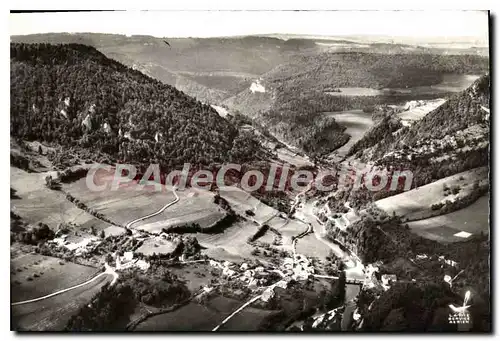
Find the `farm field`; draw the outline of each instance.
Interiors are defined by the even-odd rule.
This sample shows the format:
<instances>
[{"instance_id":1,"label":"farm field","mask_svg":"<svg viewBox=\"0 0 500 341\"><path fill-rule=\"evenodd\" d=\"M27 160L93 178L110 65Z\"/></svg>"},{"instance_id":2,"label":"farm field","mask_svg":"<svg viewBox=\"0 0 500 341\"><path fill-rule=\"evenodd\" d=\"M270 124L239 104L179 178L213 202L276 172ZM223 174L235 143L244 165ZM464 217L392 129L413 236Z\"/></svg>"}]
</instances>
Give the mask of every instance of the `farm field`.
<instances>
[{"instance_id":1,"label":"farm field","mask_svg":"<svg viewBox=\"0 0 500 341\"><path fill-rule=\"evenodd\" d=\"M248 193L241 189L233 186L227 186L219 189L220 196L227 200L233 210L239 214L245 217L245 210L252 210L255 214L251 219L260 224L266 223L274 217L279 214L279 211L263 203L249 193Z\"/></svg>"},{"instance_id":2,"label":"farm field","mask_svg":"<svg viewBox=\"0 0 500 341\"><path fill-rule=\"evenodd\" d=\"M471 236L482 233L489 234L489 194L481 197L472 204L467 207L448 214L412 222L408 223L410 229L414 233L425 238L443 242L451 242L462 241Z\"/></svg>"},{"instance_id":3,"label":"farm field","mask_svg":"<svg viewBox=\"0 0 500 341\"><path fill-rule=\"evenodd\" d=\"M84 282L101 272L99 269L61 260L58 258L30 253L15 254L11 260L11 298L13 302L22 301L43 296L59 290L67 288ZM33 280L26 280L29 276Z\"/></svg>"},{"instance_id":4,"label":"farm field","mask_svg":"<svg viewBox=\"0 0 500 341\"><path fill-rule=\"evenodd\" d=\"M399 194L376 201L375 205L390 215L394 212L397 215L409 221L427 218L437 213L431 210L431 206L447 200L451 201L468 196L472 190L474 182L478 180L480 185L488 184L488 167L480 167L448 177L441 179L421 187ZM454 186L460 186L460 191L456 194L450 194L445 197L443 189L445 185L450 188Z\"/></svg>"},{"instance_id":5,"label":"farm field","mask_svg":"<svg viewBox=\"0 0 500 341\"><path fill-rule=\"evenodd\" d=\"M68 184L63 184L63 190L69 193L95 211L104 215L114 222L123 225L137 218L154 212L160 209L167 203L172 201L176 198L170 190L166 190L159 192L147 189L147 187L142 190L137 190L137 187L132 185L124 186L116 190L91 191L87 186L85 177L79 180ZM106 178L102 178L101 181L106 181ZM110 179L112 175L109 175Z\"/></svg>"},{"instance_id":6,"label":"farm field","mask_svg":"<svg viewBox=\"0 0 500 341\"><path fill-rule=\"evenodd\" d=\"M219 270L215 273L217 276L211 274L214 269L208 262L201 262L199 263L194 263L184 264L180 266L171 267L169 270L174 274L178 276L178 278L184 281L184 283L191 292L195 292L200 289L201 286L211 286L211 279L218 279Z\"/></svg>"},{"instance_id":7,"label":"farm field","mask_svg":"<svg viewBox=\"0 0 500 341\"><path fill-rule=\"evenodd\" d=\"M152 317L141 323L136 327L135 331L210 331L214 328L236 309L244 303L237 300L219 296L217 296L209 300L205 305L200 305L192 302L172 312ZM263 321L276 311L271 311L248 307L236 315L225 325L220 328L221 331L256 330Z\"/></svg>"},{"instance_id":8,"label":"farm field","mask_svg":"<svg viewBox=\"0 0 500 341\"><path fill-rule=\"evenodd\" d=\"M12 307L11 312L12 319L11 320L12 325L11 328L18 331L26 330L33 331L59 331L63 330L72 315L76 314L82 305L87 304L98 291L107 283L112 279L111 275L101 277L85 286L40 301ZM63 280L64 276L60 276L59 279Z\"/></svg>"},{"instance_id":9,"label":"farm field","mask_svg":"<svg viewBox=\"0 0 500 341\"><path fill-rule=\"evenodd\" d=\"M217 254L211 255L213 253L217 253L216 249L222 249L226 252L242 260L242 258L256 258L251 254L253 247L247 243L247 240L257 232L258 226L252 222L244 221L240 221L227 228L223 232L216 234L208 234L198 233L195 235L199 242L202 246L209 249L202 252L217 259L225 259L222 257L217 257ZM221 250L217 252L221 253Z\"/></svg>"},{"instance_id":10,"label":"farm field","mask_svg":"<svg viewBox=\"0 0 500 341\"><path fill-rule=\"evenodd\" d=\"M338 112L334 112L324 113L327 115L334 118L339 125L346 127L345 133L351 136L350 137L347 143L342 146L335 151L338 155L346 156L349 150L357 141L361 139L366 132L372 127L374 123L371 117L371 113L365 113L359 109L354 110L349 110Z\"/></svg>"},{"instance_id":11,"label":"farm field","mask_svg":"<svg viewBox=\"0 0 500 341\"><path fill-rule=\"evenodd\" d=\"M171 241L156 236L150 239L146 239L142 245L135 252L141 253L147 256L153 255L154 253L159 254L170 254L176 249L177 245Z\"/></svg>"},{"instance_id":12,"label":"farm field","mask_svg":"<svg viewBox=\"0 0 500 341\"><path fill-rule=\"evenodd\" d=\"M129 222L136 219L158 211L168 203L174 201L175 197L170 188L166 188L162 191L155 191L147 187L142 190L137 190L137 186L131 185L124 186L115 191L107 190L99 192L89 191L83 178L78 181L62 186L68 192L91 208L119 224L125 225ZM207 227L215 223L223 217L224 213L220 207L213 203L214 194L206 191L189 188L176 191L179 198L179 202L169 207L160 214L134 224L133 228L153 233L159 233L164 228L194 223L198 223L202 227ZM107 180L103 177L102 181Z\"/></svg>"},{"instance_id":13,"label":"farm field","mask_svg":"<svg viewBox=\"0 0 500 341\"><path fill-rule=\"evenodd\" d=\"M314 234L308 234L297 241L296 246L296 252L303 255L307 257L316 257L322 259L326 258L331 253L331 249L323 243L321 241L317 240Z\"/></svg>"},{"instance_id":14,"label":"farm field","mask_svg":"<svg viewBox=\"0 0 500 341\"><path fill-rule=\"evenodd\" d=\"M179 197L179 202L167 208L160 214L137 223L132 227L152 233L159 233L164 228L179 226L187 224L197 223L203 228L208 227L214 224L224 217L225 213L223 209L214 203L214 193L207 191L190 188L176 192ZM174 199L163 202L162 207L167 203ZM149 213L155 212L157 210L151 210Z\"/></svg>"},{"instance_id":15,"label":"farm field","mask_svg":"<svg viewBox=\"0 0 500 341\"><path fill-rule=\"evenodd\" d=\"M73 223L84 228L89 228L93 226L98 230L104 229L112 225L94 217L67 200L63 192L49 189L45 185L45 176L52 172L42 173L29 173L15 167L10 167L11 179L11 186L16 192L17 198L11 198L11 209L25 220L28 224L36 224L41 221L46 224L51 228L55 230L60 223Z\"/></svg>"},{"instance_id":16,"label":"farm field","mask_svg":"<svg viewBox=\"0 0 500 341\"><path fill-rule=\"evenodd\" d=\"M140 323L133 331L211 331L217 324L221 318L220 314L195 303L189 303L189 304L169 313L154 316Z\"/></svg>"}]
</instances>

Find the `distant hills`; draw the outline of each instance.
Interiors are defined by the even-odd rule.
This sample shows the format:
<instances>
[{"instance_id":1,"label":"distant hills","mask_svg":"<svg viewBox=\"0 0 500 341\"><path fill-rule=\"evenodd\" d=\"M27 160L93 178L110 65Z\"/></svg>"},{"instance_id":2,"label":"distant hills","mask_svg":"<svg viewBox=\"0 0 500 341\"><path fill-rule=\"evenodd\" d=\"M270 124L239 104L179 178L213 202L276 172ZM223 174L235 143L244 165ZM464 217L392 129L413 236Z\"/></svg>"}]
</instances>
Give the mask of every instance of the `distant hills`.
<instances>
[{"instance_id":1,"label":"distant hills","mask_svg":"<svg viewBox=\"0 0 500 341\"><path fill-rule=\"evenodd\" d=\"M167 84L171 85L202 101L216 104L242 90L240 86L249 87L254 79L278 65L286 61L295 54L305 49L315 48L314 44L299 42L287 42L280 39L267 37L215 38L167 38L170 47L163 42L163 38L157 38L149 36L130 36L107 34L85 33L70 34L66 33L51 33L22 36L11 36L11 42L34 43L75 43L93 46L107 56L136 69ZM218 73L218 78L215 85L212 77L214 72Z\"/></svg>"},{"instance_id":2,"label":"distant hills","mask_svg":"<svg viewBox=\"0 0 500 341\"><path fill-rule=\"evenodd\" d=\"M397 116L386 117L371 129L357 144L366 148L358 148L358 157L367 162L371 161L380 166L409 170L413 172L415 186L420 186L445 177L474 168L488 165L489 155L490 122L489 118L490 86L490 75L486 74L479 78L467 89L450 97L446 102L409 127L397 123Z\"/></svg>"},{"instance_id":3,"label":"distant hills","mask_svg":"<svg viewBox=\"0 0 500 341\"><path fill-rule=\"evenodd\" d=\"M341 129L331 129L330 123L326 123L325 113L345 110L360 109L379 104L395 103L405 101L405 97L400 95L354 96L331 96L328 92L341 88L358 88L381 89L408 88L438 84L442 81L444 75L449 73L466 74L480 74L488 71L488 58L467 55L405 54L384 54L359 52L345 52L337 53L326 52L322 53L297 56L292 60L277 67L261 76L259 82L266 91L257 93L247 89L223 102L232 110L237 110L252 117L261 119L263 124L280 138L309 152L313 151L319 154L327 153L341 146L346 140ZM327 135L320 130L328 130ZM406 100L413 99L409 94Z\"/></svg>"},{"instance_id":4,"label":"distant hills","mask_svg":"<svg viewBox=\"0 0 500 341\"><path fill-rule=\"evenodd\" d=\"M209 38L166 38L171 46L167 46L162 38L140 35L129 36L113 34L83 33L49 33L21 36L11 36L11 42L34 43L75 43L93 46L107 56L121 62L165 83L171 85L204 102L212 104L220 104L225 100L249 87L257 78L282 64L293 63L297 56L308 56L326 52L330 53L341 52L364 52L388 54L430 54L467 54L488 56L488 49L484 48L480 51L475 48L466 48L426 47L408 44L395 44L382 37L326 37L269 35ZM218 74L214 81L214 73Z\"/></svg>"},{"instance_id":5,"label":"distant hills","mask_svg":"<svg viewBox=\"0 0 500 341\"><path fill-rule=\"evenodd\" d=\"M385 96L348 97L331 96L326 93L340 87L397 88L438 84L445 73L478 74L488 72L489 60L475 53L460 55L446 53L460 53L457 49L444 50L413 45L393 44L383 41L361 39L290 36L286 39L270 36L221 37L217 38L166 38L171 46L166 45L162 38L147 36L132 36L86 33L55 33L12 37L10 41L19 42L78 43L93 46L105 55L164 83L171 85L206 104L214 104L225 107L231 113L240 113L255 119L277 137L306 151L320 154L327 153L341 146L348 138L332 118L324 118L323 112L357 109L396 100ZM262 90L254 91L257 83Z\"/></svg>"}]
</instances>

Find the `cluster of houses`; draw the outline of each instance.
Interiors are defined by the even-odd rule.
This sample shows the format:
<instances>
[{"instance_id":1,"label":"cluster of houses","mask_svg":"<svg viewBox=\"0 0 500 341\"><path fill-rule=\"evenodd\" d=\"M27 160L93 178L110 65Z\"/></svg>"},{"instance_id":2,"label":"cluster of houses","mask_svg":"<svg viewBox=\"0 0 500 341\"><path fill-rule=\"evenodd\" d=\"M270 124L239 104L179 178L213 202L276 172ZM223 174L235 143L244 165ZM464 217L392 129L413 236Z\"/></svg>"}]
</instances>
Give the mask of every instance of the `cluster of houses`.
<instances>
[{"instance_id":1,"label":"cluster of houses","mask_svg":"<svg viewBox=\"0 0 500 341\"><path fill-rule=\"evenodd\" d=\"M135 267L141 270L146 271L150 268L150 264L142 259L134 258L134 253L131 251L128 252L124 252L123 256L119 256L117 253L115 256L116 270L123 270Z\"/></svg>"},{"instance_id":2,"label":"cluster of houses","mask_svg":"<svg viewBox=\"0 0 500 341\"><path fill-rule=\"evenodd\" d=\"M382 274L379 282L375 274L379 272L379 268L378 264L368 264L364 269L365 279L363 285L366 288L373 288L379 285L386 291L391 287L391 285L397 281L397 276L393 274Z\"/></svg>"},{"instance_id":3,"label":"cluster of houses","mask_svg":"<svg viewBox=\"0 0 500 341\"><path fill-rule=\"evenodd\" d=\"M254 291L265 285L267 281L266 278L272 272L278 273L283 279L267 287L261 294L261 300L268 302L274 295L274 289L277 287L286 289L290 280L305 280L314 274L314 268L310 263L308 258L297 253L294 258L286 257L281 265L279 270L267 270L261 265L251 269L247 263L243 263L239 266L228 261L220 262L210 259L209 263L211 266L222 270L222 275L228 278L235 278L245 283L250 290Z\"/></svg>"},{"instance_id":4,"label":"cluster of houses","mask_svg":"<svg viewBox=\"0 0 500 341\"><path fill-rule=\"evenodd\" d=\"M78 242L69 242L67 239L69 235L62 235L49 242L51 242L61 247L64 247L69 250L74 252L75 256L80 256L87 253L91 252L102 242L100 238L94 236L85 238Z\"/></svg>"},{"instance_id":5,"label":"cluster of houses","mask_svg":"<svg viewBox=\"0 0 500 341\"><path fill-rule=\"evenodd\" d=\"M222 270L222 275L228 278L232 278L235 277L246 284L252 290L256 290L260 286L262 286L265 282L265 277L269 274L262 265L251 269L247 263L242 263L239 267L235 264L228 261L220 262L210 259L209 263L211 266Z\"/></svg>"},{"instance_id":6,"label":"cluster of houses","mask_svg":"<svg viewBox=\"0 0 500 341\"><path fill-rule=\"evenodd\" d=\"M309 259L305 256L300 254L295 254L293 258L289 257L284 258L281 268L285 276L285 278L289 277L290 279L297 280L306 280L310 276L314 274L314 267L310 263Z\"/></svg>"}]
</instances>

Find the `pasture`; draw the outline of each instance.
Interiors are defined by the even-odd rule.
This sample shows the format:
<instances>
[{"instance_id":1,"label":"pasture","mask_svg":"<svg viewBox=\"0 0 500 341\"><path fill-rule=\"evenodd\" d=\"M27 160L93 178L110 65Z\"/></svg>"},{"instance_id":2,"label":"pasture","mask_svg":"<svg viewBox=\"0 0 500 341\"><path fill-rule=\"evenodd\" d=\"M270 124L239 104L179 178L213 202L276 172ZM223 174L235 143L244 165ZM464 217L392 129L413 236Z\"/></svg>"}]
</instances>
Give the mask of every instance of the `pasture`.
<instances>
[{"instance_id":1,"label":"pasture","mask_svg":"<svg viewBox=\"0 0 500 341\"><path fill-rule=\"evenodd\" d=\"M144 240L143 244L135 252L141 253L148 256L155 254L169 254L176 250L177 244L171 241L162 238L157 236L149 239Z\"/></svg>"},{"instance_id":2,"label":"pasture","mask_svg":"<svg viewBox=\"0 0 500 341\"><path fill-rule=\"evenodd\" d=\"M325 259L331 253L331 249L326 245L317 239L313 233L305 236L298 240L296 244L296 252L303 255L307 257L315 257L321 259Z\"/></svg>"},{"instance_id":3,"label":"pasture","mask_svg":"<svg viewBox=\"0 0 500 341\"><path fill-rule=\"evenodd\" d=\"M87 228L93 226L98 230L106 229L110 224L96 218L78 207L66 199L65 194L60 191L48 189L45 185L45 176L52 172L42 173L30 173L12 166L10 169L11 177L11 186L16 192L17 197L11 199L11 209L23 218L28 224L36 224L41 221L46 224L51 228L55 230L60 223L72 223Z\"/></svg>"},{"instance_id":4,"label":"pasture","mask_svg":"<svg viewBox=\"0 0 500 341\"><path fill-rule=\"evenodd\" d=\"M18 302L40 297L83 283L102 272L98 269L69 262L57 258L36 254L13 251L11 262L11 302ZM58 331L63 330L70 317L79 311L81 306L88 303L95 294L107 283L112 279L110 274L99 278L95 281L76 289L38 301L11 307L11 329L21 331Z\"/></svg>"},{"instance_id":5,"label":"pasture","mask_svg":"<svg viewBox=\"0 0 500 341\"><path fill-rule=\"evenodd\" d=\"M240 221L227 228L223 232L216 234L208 234L198 233L195 235L201 245L207 248L207 250L203 250L203 253L216 259L225 260L225 256L228 254L233 256L232 258L242 262L243 258L256 258L251 254L253 247L247 243L247 240L257 232L258 226L254 223L246 221Z\"/></svg>"},{"instance_id":6,"label":"pasture","mask_svg":"<svg viewBox=\"0 0 500 341\"><path fill-rule=\"evenodd\" d=\"M453 201L469 196L477 179L480 185L488 184L488 167L480 167L464 172L455 174L455 175L441 179L421 187L379 200L375 202L376 206L390 215L394 213L405 220L410 221L427 218L440 212L430 209L433 204L443 203L447 200ZM455 186L460 186L460 191L456 194L451 193L445 196L444 189L445 186L452 188Z\"/></svg>"},{"instance_id":7,"label":"pasture","mask_svg":"<svg viewBox=\"0 0 500 341\"><path fill-rule=\"evenodd\" d=\"M172 267L168 270L180 278L191 292L195 292L199 290L203 286L211 286L211 280L213 279L217 280L219 278L220 270L216 270L206 262L202 262L198 263L190 263Z\"/></svg>"},{"instance_id":8,"label":"pasture","mask_svg":"<svg viewBox=\"0 0 500 341\"><path fill-rule=\"evenodd\" d=\"M167 204L174 201L175 197L169 186L164 187L162 191L155 191L151 186L140 189L136 186L137 182L121 187L116 191L109 190L94 192L88 189L84 178L78 181L63 185L63 189L70 193L76 198L83 202L90 208L104 215L118 224L125 225L131 221L144 216L157 212ZM207 191L188 188L176 192L180 200L166 209L161 213L155 216L136 223L131 227L135 229L142 230L152 233L160 233L162 229L186 224L197 223L202 227L207 227L219 221L224 215L223 210L213 202L214 194ZM105 181L110 180L112 175L107 175L99 179Z\"/></svg>"},{"instance_id":9,"label":"pasture","mask_svg":"<svg viewBox=\"0 0 500 341\"><path fill-rule=\"evenodd\" d=\"M256 214L250 218L260 224L264 224L266 223L279 214L279 211L263 203L249 193L239 188L232 186L227 186L219 189L220 196L227 200L233 210L239 214L245 217L245 211L251 210Z\"/></svg>"},{"instance_id":10,"label":"pasture","mask_svg":"<svg viewBox=\"0 0 500 341\"><path fill-rule=\"evenodd\" d=\"M12 293L11 298L13 302L22 301L43 296L59 290L67 288L84 282L101 272L99 269L61 260L58 258L31 253L27 254L22 252L18 254L13 254L11 261L11 285Z\"/></svg>"},{"instance_id":11,"label":"pasture","mask_svg":"<svg viewBox=\"0 0 500 341\"><path fill-rule=\"evenodd\" d=\"M455 242L464 240L472 235L476 235L481 233L489 234L489 196L485 195L480 198L469 206L451 213L408 223L410 230L414 233L422 237L442 242Z\"/></svg>"},{"instance_id":12,"label":"pasture","mask_svg":"<svg viewBox=\"0 0 500 341\"><path fill-rule=\"evenodd\" d=\"M124 225L135 219L157 211L162 208L165 204L174 200L175 198L172 192L166 189L162 191L155 191L147 187L138 191L138 187L133 185L122 186L115 190L108 189L101 191L93 191L89 189L86 183L86 178L81 179L68 184L63 184L63 190L69 193L95 211L104 215L113 221L119 224ZM113 173L98 180L102 181L111 181Z\"/></svg>"},{"instance_id":13,"label":"pasture","mask_svg":"<svg viewBox=\"0 0 500 341\"><path fill-rule=\"evenodd\" d=\"M17 306L13 306L11 310L11 329L18 331L59 331L63 330L72 315L76 314L83 305L88 304L94 295L99 292L102 287L111 280L111 275L106 275L84 286L44 300ZM65 276L60 276L59 280L63 281Z\"/></svg>"},{"instance_id":14,"label":"pasture","mask_svg":"<svg viewBox=\"0 0 500 341\"><path fill-rule=\"evenodd\" d=\"M397 114L398 117L400 117L404 124L410 124L421 119L431 111L435 109L440 106L447 101L443 99L436 99L432 100L425 101L425 104L409 109Z\"/></svg>"},{"instance_id":15,"label":"pasture","mask_svg":"<svg viewBox=\"0 0 500 341\"><path fill-rule=\"evenodd\" d=\"M132 227L152 233L160 233L163 228L167 229L172 227L195 223L200 225L201 228L206 228L216 223L225 216L225 211L214 202L214 193L208 191L191 188L186 188L185 190L177 191L180 200L175 204L167 208L160 214L137 223ZM164 201L162 207L167 203L171 201ZM149 213L157 211L153 209Z\"/></svg>"},{"instance_id":16,"label":"pasture","mask_svg":"<svg viewBox=\"0 0 500 341\"><path fill-rule=\"evenodd\" d=\"M220 296L215 296L203 305L192 302L172 312L152 317L139 324L134 331L210 331L220 323L235 310L244 303L237 300ZM223 331L250 331L257 330L261 323L272 314L276 311L254 308L250 306L246 308L231 319L218 330Z\"/></svg>"}]
</instances>

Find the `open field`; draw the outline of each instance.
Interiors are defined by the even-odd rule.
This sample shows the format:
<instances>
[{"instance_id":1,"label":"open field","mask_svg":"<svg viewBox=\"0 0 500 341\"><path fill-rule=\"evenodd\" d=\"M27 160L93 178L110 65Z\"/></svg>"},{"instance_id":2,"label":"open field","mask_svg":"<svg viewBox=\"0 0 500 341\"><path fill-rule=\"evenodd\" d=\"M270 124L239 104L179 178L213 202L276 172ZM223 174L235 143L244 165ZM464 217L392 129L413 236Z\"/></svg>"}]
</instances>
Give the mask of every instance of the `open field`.
<instances>
[{"instance_id":1,"label":"open field","mask_svg":"<svg viewBox=\"0 0 500 341\"><path fill-rule=\"evenodd\" d=\"M425 101L425 104L409 109L397 114L398 117L400 117L404 124L410 124L415 121L422 119L428 113L433 110L440 106L447 101L443 99L436 99L434 100L429 100Z\"/></svg>"},{"instance_id":2,"label":"open field","mask_svg":"<svg viewBox=\"0 0 500 341\"><path fill-rule=\"evenodd\" d=\"M412 222L408 224L412 232L425 238L445 242L451 242L462 241L473 235L482 233L489 234L489 196L486 195L481 197L471 205L462 209L448 214Z\"/></svg>"},{"instance_id":3,"label":"open field","mask_svg":"<svg viewBox=\"0 0 500 341\"><path fill-rule=\"evenodd\" d=\"M292 237L296 236L303 232L307 230L307 225L297 220L290 219L286 225L282 225L276 229L281 233L282 237L282 241L283 245L287 245L291 247L292 245Z\"/></svg>"},{"instance_id":4,"label":"open field","mask_svg":"<svg viewBox=\"0 0 500 341\"><path fill-rule=\"evenodd\" d=\"M220 261L224 261L226 260L235 263L239 263L244 262L245 258L239 254L232 253L228 252L225 248L221 247L216 247L212 248L208 248L204 250L201 251L201 254L213 259Z\"/></svg>"},{"instance_id":5,"label":"open field","mask_svg":"<svg viewBox=\"0 0 500 341\"><path fill-rule=\"evenodd\" d=\"M13 302L22 301L39 297L82 283L93 277L102 271L98 269L69 262L53 257L30 253L30 254L21 253L18 255L13 255L11 262L11 298ZM33 280L27 280L28 277Z\"/></svg>"},{"instance_id":6,"label":"open field","mask_svg":"<svg viewBox=\"0 0 500 341\"><path fill-rule=\"evenodd\" d=\"M150 239L146 239L142 245L135 252L141 253L147 256L155 254L170 254L176 249L177 245L171 241L156 236Z\"/></svg>"},{"instance_id":7,"label":"open field","mask_svg":"<svg viewBox=\"0 0 500 341\"><path fill-rule=\"evenodd\" d=\"M308 257L316 257L320 259L325 259L331 252L330 248L320 241L315 238L314 234L308 234L297 241L296 248L296 253L304 255Z\"/></svg>"},{"instance_id":8,"label":"open field","mask_svg":"<svg viewBox=\"0 0 500 341\"><path fill-rule=\"evenodd\" d=\"M203 252L217 259L225 259L222 257L217 257L217 249L222 249L228 253L240 258L256 258L250 254L252 253L253 247L247 243L247 240L257 232L258 226L252 222L244 221L240 221L225 229L222 233L214 234L209 234L197 233L196 236L201 246L209 248ZM210 254L215 253L214 256Z\"/></svg>"},{"instance_id":9,"label":"open field","mask_svg":"<svg viewBox=\"0 0 500 341\"><path fill-rule=\"evenodd\" d=\"M328 92L326 92L330 95L335 96L376 96L382 95L385 93L381 90L369 88L354 87L350 87L348 88L339 88L340 92L334 92L336 91Z\"/></svg>"},{"instance_id":10,"label":"open field","mask_svg":"<svg viewBox=\"0 0 500 341\"><path fill-rule=\"evenodd\" d=\"M217 296L209 300L205 305L200 305L195 303L191 303L172 312L152 317L141 323L136 327L135 331L210 331L235 310L244 303L237 300L219 296ZM222 331L242 331L257 330L258 326L270 315L276 312L248 307L236 315L226 324L219 329Z\"/></svg>"},{"instance_id":11,"label":"open field","mask_svg":"<svg viewBox=\"0 0 500 341\"><path fill-rule=\"evenodd\" d=\"M15 189L16 193L19 198L11 200L11 209L23 218L27 223L34 224L41 222L45 223L50 227L55 230L59 223L72 223L87 228L93 226L98 230L104 229L112 225L98 219L79 208L67 200L64 193L59 191L49 189L45 185L45 176L49 173L29 173L15 167L11 167L11 188Z\"/></svg>"},{"instance_id":12,"label":"open field","mask_svg":"<svg viewBox=\"0 0 500 341\"><path fill-rule=\"evenodd\" d=\"M214 193L207 191L190 188L176 192L180 199L179 202L167 208L160 214L148 219L134 225L134 228L139 229L153 233L159 233L164 228L166 228L195 223L199 224L201 228L209 227L217 222L225 216L225 211L214 202ZM170 201L166 201L162 203L164 205Z\"/></svg>"},{"instance_id":13,"label":"open field","mask_svg":"<svg viewBox=\"0 0 500 341\"><path fill-rule=\"evenodd\" d=\"M480 167L448 177L441 179L421 187L399 194L376 201L375 205L390 215L394 212L405 219L410 221L430 217L433 213L434 215L439 211L432 211L431 206L447 200L451 201L468 196L472 190L474 182L478 180L480 185L487 184L488 180L488 167ZM444 195L444 185L450 188L456 186L460 186L460 191L456 194Z\"/></svg>"},{"instance_id":14,"label":"open field","mask_svg":"<svg viewBox=\"0 0 500 341\"><path fill-rule=\"evenodd\" d=\"M260 224L266 223L280 213L275 209L266 205L250 194L239 188L232 186L227 186L219 189L219 192L222 197L227 200L233 210L239 214L245 217L245 210L252 210L255 214L251 219Z\"/></svg>"},{"instance_id":15,"label":"open field","mask_svg":"<svg viewBox=\"0 0 500 341\"><path fill-rule=\"evenodd\" d=\"M338 112L334 112L326 113L326 115L333 117L339 125L346 127L345 133L351 136L350 137L347 143L340 147L335 152L340 155L345 156L349 150L357 141L361 139L366 132L372 127L374 123L371 117L371 113L365 113L361 110L358 109L354 110L349 110Z\"/></svg>"},{"instance_id":16,"label":"open field","mask_svg":"<svg viewBox=\"0 0 500 341\"><path fill-rule=\"evenodd\" d=\"M134 219L154 212L160 209L167 203L176 199L170 190L166 190L159 192L147 189L141 190L137 190L137 186L130 185L121 187L117 190L91 191L87 186L85 177L79 180L68 184L63 184L63 190L69 193L92 209L103 214L116 223L124 225ZM99 179L103 181L109 180L106 178Z\"/></svg>"},{"instance_id":17,"label":"open field","mask_svg":"<svg viewBox=\"0 0 500 341\"><path fill-rule=\"evenodd\" d=\"M218 313L195 303L189 303L189 304L169 313L154 316L140 323L133 331L210 331L224 318Z\"/></svg>"},{"instance_id":18,"label":"open field","mask_svg":"<svg viewBox=\"0 0 500 341\"><path fill-rule=\"evenodd\" d=\"M76 314L81 306L88 303L92 298L105 284L109 282L112 276L107 276L103 276L95 281L87 285L41 301L15 306L11 308L12 324L11 328L15 330L44 331L62 331L72 315ZM64 276L57 278L62 281Z\"/></svg>"},{"instance_id":19,"label":"open field","mask_svg":"<svg viewBox=\"0 0 500 341\"><path fill-rule=\"evenodd\" d=\"M211 280L216 279L217 281L220 270L216 270L215 275L212 275L212 271L214 271L214 267L210 266L208 262L201 262L199 263L194 263L184 264L180 266L171 267L169 271L178 276L178 278L185 282L184 283L191 292L195 292L199 290L201 286L211 286Z\"/></svg>"},{"instance_id":20,"label":"open field","mask_svg":"<svg viewBox=\"0 0 500 341\"><path fill-rule=\"evenodd\" d=\"M147 187L142 190L137 190L137 186L130 185L121 187L115 191L108 190L97 192L90 191L87 187L84 178L80 180L63 186L65 190L94 210L105 215L114 222L124 225L135 219L158 211L168 203L174 201L175 197L170 188L159 191L155 191ZM164 228L194 223L198 223L202 227L207 227L215 223L223 217L224 213L220 207L213 203L214 193L188 188L184 190L178 190L179 202L169 207L160 214L145 220L136 223L131 227L153 233L159 233Z\"/></svg>"}]
</instances>

